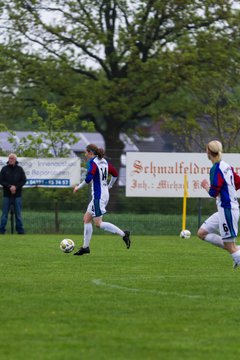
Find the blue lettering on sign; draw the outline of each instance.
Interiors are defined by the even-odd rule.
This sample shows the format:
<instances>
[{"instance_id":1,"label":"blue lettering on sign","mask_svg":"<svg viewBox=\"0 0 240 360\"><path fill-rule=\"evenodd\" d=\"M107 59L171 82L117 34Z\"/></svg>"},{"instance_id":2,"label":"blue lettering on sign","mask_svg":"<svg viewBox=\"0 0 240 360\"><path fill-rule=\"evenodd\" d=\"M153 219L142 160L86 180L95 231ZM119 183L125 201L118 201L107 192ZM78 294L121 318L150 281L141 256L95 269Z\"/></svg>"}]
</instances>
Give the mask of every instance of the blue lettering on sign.
<instances>
[{"instance_id":1,"label":"blue lettering on sign","mask_svg":"<svg viewBox=\"0 0 240 360\"><path fill-rule=\"evenodd\" d=\"M46 186L70 186L70 179L27 179L26 184L26 185L35 186L39 185Z\"/></svg>"}]
</instances>

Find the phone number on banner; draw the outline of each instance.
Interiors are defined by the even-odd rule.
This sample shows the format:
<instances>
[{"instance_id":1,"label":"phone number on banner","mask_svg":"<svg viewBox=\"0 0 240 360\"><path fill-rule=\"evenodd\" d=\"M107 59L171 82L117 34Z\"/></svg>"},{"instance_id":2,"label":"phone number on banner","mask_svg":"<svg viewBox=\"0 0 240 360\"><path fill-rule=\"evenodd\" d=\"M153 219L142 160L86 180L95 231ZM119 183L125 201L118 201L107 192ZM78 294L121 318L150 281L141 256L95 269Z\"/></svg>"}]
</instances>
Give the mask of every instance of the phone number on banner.
<instances>
[{"instance_id":1,"label":"phone number on banner","mask_svg":"<svg viewBox=\"0 0 240 360\"><path fill-rule=\"evenodd\" d=\"M35 186L39 185L46 186L70 186L70 179L27 179L26 184L27 185L31 185Z\"/></svg>"}]
</instances>

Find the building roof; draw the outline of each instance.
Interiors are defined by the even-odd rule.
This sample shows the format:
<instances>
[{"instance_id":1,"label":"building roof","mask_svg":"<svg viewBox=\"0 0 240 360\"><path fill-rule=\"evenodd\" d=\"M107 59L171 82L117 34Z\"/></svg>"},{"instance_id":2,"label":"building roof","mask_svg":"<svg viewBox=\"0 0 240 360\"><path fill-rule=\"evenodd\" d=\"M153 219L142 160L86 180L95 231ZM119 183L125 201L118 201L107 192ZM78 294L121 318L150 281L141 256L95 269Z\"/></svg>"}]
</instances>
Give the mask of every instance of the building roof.
<instances>
[{"instance_id":1,"label":"building roof","mask_svg":"<svg viewBox=\"0 0 240 360\"><path fill-rule=\"evenodd\" d=\"M82 132L77 132L73 134L80 140L71 146L74 153L79 153L84 152L87 145L92 143L99 147L105 148L105 143L103 137L100 133ZM3 151L10 152L14 151L14 146L9 140L9 138L14 136L10 132L4 131L6 132L0 132L0 146ZM139 151L139 149L127 135L122 133L119 138L124 142L124 152L133 151ZM20 143L22 138L26 138L29 135L38 135L38 133L33 131L14 131L15 135L14 134L17 143Z\"/></svg>"},{"instance_id":2,"label":"building roof","mask_svg":"<svg viewBox=\"0 0 240 360\"><path fill-rule=\"evenodd\" d=\"M134 134L133 136L134 142L136 146L140 152L169 152L173 151L173 147L171 142L170 141L169 142L167 137L163 137L162 135L158 134L152 134L151 136L147 137L138 137L138 136Z\"/></svg>"}]
</instances>

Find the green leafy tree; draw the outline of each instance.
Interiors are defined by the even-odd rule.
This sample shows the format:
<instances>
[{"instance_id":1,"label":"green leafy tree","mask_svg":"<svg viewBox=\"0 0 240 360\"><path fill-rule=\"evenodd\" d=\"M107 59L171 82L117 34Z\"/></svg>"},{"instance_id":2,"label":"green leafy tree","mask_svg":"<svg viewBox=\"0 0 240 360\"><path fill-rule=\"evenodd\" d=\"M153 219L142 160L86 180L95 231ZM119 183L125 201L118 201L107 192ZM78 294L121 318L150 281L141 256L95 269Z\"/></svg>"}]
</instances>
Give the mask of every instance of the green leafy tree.
<instances>
[{"instance_id":1,"label":"green leafy tree","mask_svg":"<svg viewBox=\"0 0 240 360\"><path fill-rule=\"evenodd\" d=\"M228 51L234 42L234 38L239 28L239 12L233 9L234 1L225 0L205 1L189 0L185 1L173 0L149 0L127 1L105 0L101 1L85 0L77 1L49 0L6 0L3 6L7 29L6 42L10 44L21 44L21 51L27 59L33 59L33 55L43 62L54 61L72 74L71 79L75 79L66 96L69 105L81 105L81 119L90 120L95 124L95 129L103 135L109 155L119 160L124 146L118 135L122 132L137 128L140 120L161 110L161 104L166 95L176 93L183 81L187 87L188 78L201 77L195 73L202 56L192 57L193 52L188 50L190 44L197 54L198 49L207 48L206 43L199 43L202 34L209 33L220 42L228 37ZM212 71L219 71L220 64L226 63L226 59L218 59L217 69L213 69L215 57L208 48L209 59L204 59L206 67L212 62ZM31 79L36 79L36 71Z\"/></svg>"},{"instance_id":2,"label":"green leafy tree","mask_svg":"<svg viewBox=\"0 0 240 360\"><path fill-rule=\"evenodd\" d=\"M13 130L8 140L14 145L14 150L19 156L38 157L68 157L71 152L71 146L79 140L74 134L66 130L66 129L70 124L73 129L79 114L79 109L75 108L69 113L61 110L54 104L48 104L46 101L42 103L42 107L45 111L45 116L40 116L35 109L33 112L33 116L28 119L30 123L35 123L38 129L38 133L33 133L24 137L19 140L16 136L16 134Z\"/></svg>"},{"instance_id":3,"label":"green leafy tree","mask_svg":"<svg viewBox=\"0 0 240 360\"><path fill-rule=\"evenodd\" d=\"M21 45L17 44L12 46L0 46L0 102L1 110L0 117L0 121L6 123L11 130L36 130L36 123L30 123L27 119L32 116L33 108L41 115L42 111L42 102L45 101L56 104L60 109L64 110L71 111L74 102L72 101L74 84L76 80L71 70L51 59L41 60L36 55L30 54L23 54ZM83 123L80 121L74 125L78 131L84 130ZM66 129L73 132L72 123L65 123Z\"/></svg>"},{"instance_id":4,"label":"green leafy tree","mask_svg":"<svg viewBox=\"0 0 240 360\"><path fill-rule=\"evenodd\" d=\"M205 151L205 146L207 142L213 138L217 138L223 142L225 151L235 151L240 148L238 147L239 139L239 128L240 124L239 120L240 112L239 92L240 56L236 40L239 28L234 26L229 30L230 38L223 25L219 30L219 34L212 32L200 32L196 38L197 46L193 46L186 37L180 39L178 48L173 50L170 55L174 60L170 63L175 64L172 68L174 73L174 68L177 66L178 84L175 91L170 94L163 95L160 107L160 113L164 115L162 122L162 129L167 133L175 134L176 148L182 151ZM156 107L155 114L159 111L159 107Z\"/></svg>"},{"instance_id":5,"label":"green leafy tree","mask_svg":"<svg viewBox=\"0 0 240 360\"><path fill-rule=\"evenodd\" d=\"M208 84L202 84L196 89L189 87L178 91L164 103L165 111L169 113L167 114L162 122L162 129L167 133L175 134L175 141L178 141L177 148L182 151L205 151L206 143L214 138L219 139L222 143L226 152L239 152L240 148L239 144L240 126L240 94L238 82L239 82L238 76L233 83L228 81L223 78L212 82L211 86ZM166 110L173 102L175 104L174 108Z\"/></svg>"},{"instance_id":6,"label":"green leafy tree","mask_svg":"<svg viewBox=\"0 0 240 360\"><path fill-rule=\"evenodd\" d=\"M228 88L224 82L216 89L211 89L208 93L208 98L205 102L205 105L202 111L201 118L203 133L205 133L205 139L217 137L222 143L225 152L239 152L240 150L239 140L240 130L240 90L239 86L234 88ZM205 149L206 142L205 140L204 149ZM198 140L200 143L200 136Z\"/></svg>"}]
</instances>

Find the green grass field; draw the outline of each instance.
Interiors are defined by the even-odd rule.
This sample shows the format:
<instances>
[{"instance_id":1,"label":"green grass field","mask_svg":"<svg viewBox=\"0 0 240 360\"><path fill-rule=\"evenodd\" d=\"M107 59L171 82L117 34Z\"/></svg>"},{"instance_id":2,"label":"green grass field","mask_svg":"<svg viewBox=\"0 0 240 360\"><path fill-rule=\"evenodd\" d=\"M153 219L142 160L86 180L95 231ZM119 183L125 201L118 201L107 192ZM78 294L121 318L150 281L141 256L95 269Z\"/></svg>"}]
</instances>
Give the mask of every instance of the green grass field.
<instances>
[{"instance_id":1,"label":"green grass field","mask_svg":"<svg viewBox=\"0 0 240 360\"><path fill-rule=\"evenodd\" d=\"M92 236L91 254L80 257L62 253L58 248L62 235L5 235L0 237L0 266L1 270L0 323L0 359L7 360L72 360L76 359L91 360L151 360L160 359L167 360L190 359L228 360L238 359L240 355L239 330L240 312L240 270L233 271L231 258L226 252L203 242L194 237L185 241L176 236L133 236L132 247L127 251L120 237L104 234ZM79 247L81 238L74 235L68 235Z\"/></svg>"}]
</instances>

